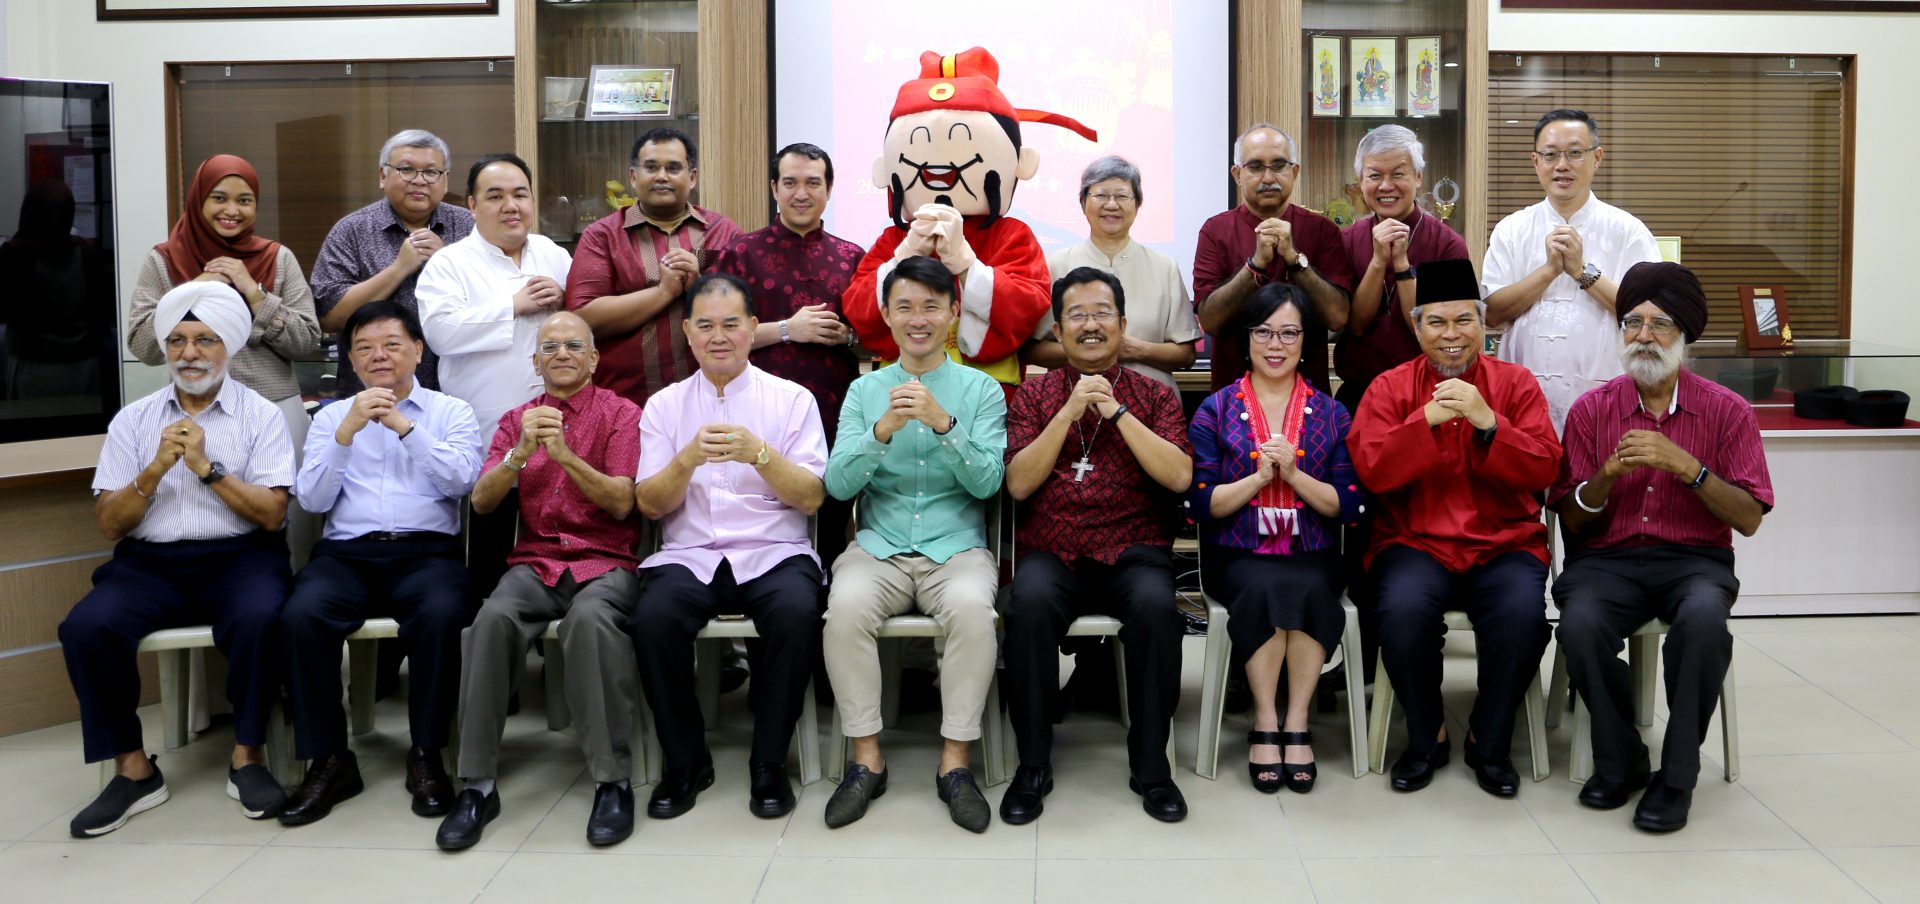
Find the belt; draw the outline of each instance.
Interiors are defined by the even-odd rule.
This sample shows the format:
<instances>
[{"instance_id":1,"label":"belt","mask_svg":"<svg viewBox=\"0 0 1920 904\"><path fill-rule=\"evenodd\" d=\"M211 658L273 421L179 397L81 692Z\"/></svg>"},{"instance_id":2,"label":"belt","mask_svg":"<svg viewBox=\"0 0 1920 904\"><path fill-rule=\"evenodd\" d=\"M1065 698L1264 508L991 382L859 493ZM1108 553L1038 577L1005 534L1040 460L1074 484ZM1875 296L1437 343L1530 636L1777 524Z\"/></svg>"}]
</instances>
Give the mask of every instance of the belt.
<instances>
[{"instance_id":1,"label":"belt","mask_svg":"<svg viewBox=\"0 0 1920 904\"><path fill-rule=\"evenodd\" d=\"M454 535L431 531L380 531L364 534L353 539L358 540L389 541L424 540L450 540L455 539Z\"/></svg>"}]
</instances>

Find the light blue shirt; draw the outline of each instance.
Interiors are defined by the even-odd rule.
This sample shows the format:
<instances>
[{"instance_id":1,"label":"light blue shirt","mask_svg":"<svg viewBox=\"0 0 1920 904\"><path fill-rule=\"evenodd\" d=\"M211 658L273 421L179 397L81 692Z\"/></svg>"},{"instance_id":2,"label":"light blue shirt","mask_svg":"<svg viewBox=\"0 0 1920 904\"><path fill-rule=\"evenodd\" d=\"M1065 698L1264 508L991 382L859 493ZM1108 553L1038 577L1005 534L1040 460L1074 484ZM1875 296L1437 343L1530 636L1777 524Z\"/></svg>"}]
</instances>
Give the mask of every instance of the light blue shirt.
<instances>
[{"instance_id":1,"label":"light blue shirt","mask_svg":"<svg viewBox=\"0 0 1920 904\"><path fill-rule=\"evenodd\" d=\"M339 445L334 435L353 405L348 399L324 407L314 418L304 449L304 462L295 481L294 493L305 510L327 514L324 539L345 540L376 532L431 531L453 535L459 532L460 502L476 482L483 455L482 440L472 406L458 398L422 387L416 379L407 397L399 402L395 410L416 425L405 439L376 421L355 434L350 445Z\"/></svg>"}]
</instances>

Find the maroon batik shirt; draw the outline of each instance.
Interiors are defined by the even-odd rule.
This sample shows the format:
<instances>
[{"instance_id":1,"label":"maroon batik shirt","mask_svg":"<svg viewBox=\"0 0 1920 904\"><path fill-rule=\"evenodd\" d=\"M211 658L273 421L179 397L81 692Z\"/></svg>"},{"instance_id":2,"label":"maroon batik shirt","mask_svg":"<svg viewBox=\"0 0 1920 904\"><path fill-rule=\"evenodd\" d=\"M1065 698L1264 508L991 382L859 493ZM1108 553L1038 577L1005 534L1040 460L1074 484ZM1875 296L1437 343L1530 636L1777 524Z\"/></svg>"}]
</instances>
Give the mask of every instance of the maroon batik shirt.
<instances>
[{"instance_id":1,"label":"maroon batik shirt","mask_svg":"<svg viewBox=\"0 0 1920 904\"><path fill-rule=\"evenodd\" d=\"M618 521L589 499L544 449L537 448L518 475L520 514L519 537L507 560L509 565L529 565L544 584L554 586L569 569L575 581L584 583L617 568L636 569L641 517L636 513ZM563 401L544 392L501 417L481 473L497 467L520 440L524 412L545 405L561 410L566 445L589 466L603 475L633 480L638 472L640 407L611 391L590 384Z\"/></svg>"},{"instance_id":2,"label":"maroon batik shirt","mask_svg":"<svg viewBox=\"0 0 1920 904\"><path fill-rule=\"evenodd\" d=\"M828 234L822 227L801 235L777 220L770 226L738 237L728 245L715 269L740 277L751 289L753 313L763 324L788 319L803 306L821 305L844 321L842 299L864 252L858 245ZM795 342L771 344L751 351L753 364L773 375L800 384L816 397L829 443L837 436L837 421L848 386L858 375L858 360L850 346Z\"/></svg>"}]
</instances>

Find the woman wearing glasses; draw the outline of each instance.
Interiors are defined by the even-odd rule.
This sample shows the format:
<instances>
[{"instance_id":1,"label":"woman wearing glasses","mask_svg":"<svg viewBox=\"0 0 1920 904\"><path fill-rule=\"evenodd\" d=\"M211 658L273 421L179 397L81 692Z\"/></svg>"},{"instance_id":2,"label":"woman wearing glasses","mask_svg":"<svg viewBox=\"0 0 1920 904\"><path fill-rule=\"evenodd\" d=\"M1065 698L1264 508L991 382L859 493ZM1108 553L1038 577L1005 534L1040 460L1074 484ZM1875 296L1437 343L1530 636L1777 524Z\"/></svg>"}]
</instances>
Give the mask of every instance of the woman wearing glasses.
<instances>
[{"instance_id":1,"label":"woman wearing glasses","mask_svg":"<svg viewBox=\"0 0 1920 904\"><path fill-rule=\"evenodd\" d=\"M1347 453L1348 411L1298 373L1304 337L1318 325L1304 291L1291 284L1271 283L1254 292L1231 328L1247 337L1247 374L1205 399L1189 428L1194 452L1194 483L1188 494L1188 512L1200 526L1203 586L1229 609L1228 630L1237 656L1244 658L1254 701L1254 728L1249 733L1249 774L1257 790L1273 794L1283 785L1301 794L1311 790L1317 773L1307 725L1308 707L1329 649L1337 644L1345 623L1336 585L1338 523L1356 519L1363 497ZM1288 683L1284 718L1278 708L1278 684L1284 667Z\"/></svg>"}]
</instances>

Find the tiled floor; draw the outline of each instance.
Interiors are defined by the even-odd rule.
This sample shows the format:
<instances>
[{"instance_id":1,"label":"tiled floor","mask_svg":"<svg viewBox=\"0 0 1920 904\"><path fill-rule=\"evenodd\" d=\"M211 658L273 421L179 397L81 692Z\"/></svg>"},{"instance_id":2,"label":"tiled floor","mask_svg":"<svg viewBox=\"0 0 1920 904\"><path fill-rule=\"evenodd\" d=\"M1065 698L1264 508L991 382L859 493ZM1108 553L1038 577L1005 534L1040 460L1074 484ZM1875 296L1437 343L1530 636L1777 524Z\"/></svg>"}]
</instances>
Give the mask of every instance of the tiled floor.
<instances>
[{"instance_id":1,"label":"tiled floor","mask_svg":"<svg viewBox=\"0 0 1920 904\"><path fill-rule=\"evenodd\" d=\"M820 817L831 783L806 787L791 818L764 822L745 813L745 747L749 729L742 695L730 695L712 739L721 779L690 814L672 822L642 820L633 839L608 851L590 849L581 837L591 791L569 733L546 732L537 689L528 689L529 711L511 721L501 784L506 809L477 849L451 856L433 849L434 821L411 816L401 784L405 715L398 698L381 704L376 734L356 740L370 789L319 824L294 830L244 820L223 793L226 736L219 730L163 757L173 800L102 840L72 841L66 823L96 788L97 771L80 763L77 725L0 739L0 900L25 902L90 900L407 902L466 901L936 902L1325 901L1847 901L1920 902L1920 617L1736 620L1744 775L1738 785L1721 782L1716 726L1688 829L1667 837L1631 829L1628 810L1600 814L1578 806L1566 775L1571 719L1550 735L1554 777L1524 786L1517 803L1486 797L1459 764L1418 795L1394 795L1381 775L1352 781L1341 716L1316 716L1322 779L1311 796L1253 793L1243 767L1245 717L1229 717L1220 781L1201 781L1190 772L1201 646L1189 639L1177 775L1194 813L1183 825L1150 821L1126 787L1122 729L1104 718L1077 714L1060 728L1056 788L1040 822L971 835L947 823L930 781L937 753L930 717L916 716L886 737L895 784L860 824L829 832ZM1455 732L1471 700L1471 639L1449 647L1448 687ZM1656 748L1663 718L1647 733ZM1527 773L1524 743L1514 753Z\"/></svg>"}]
</instances>

